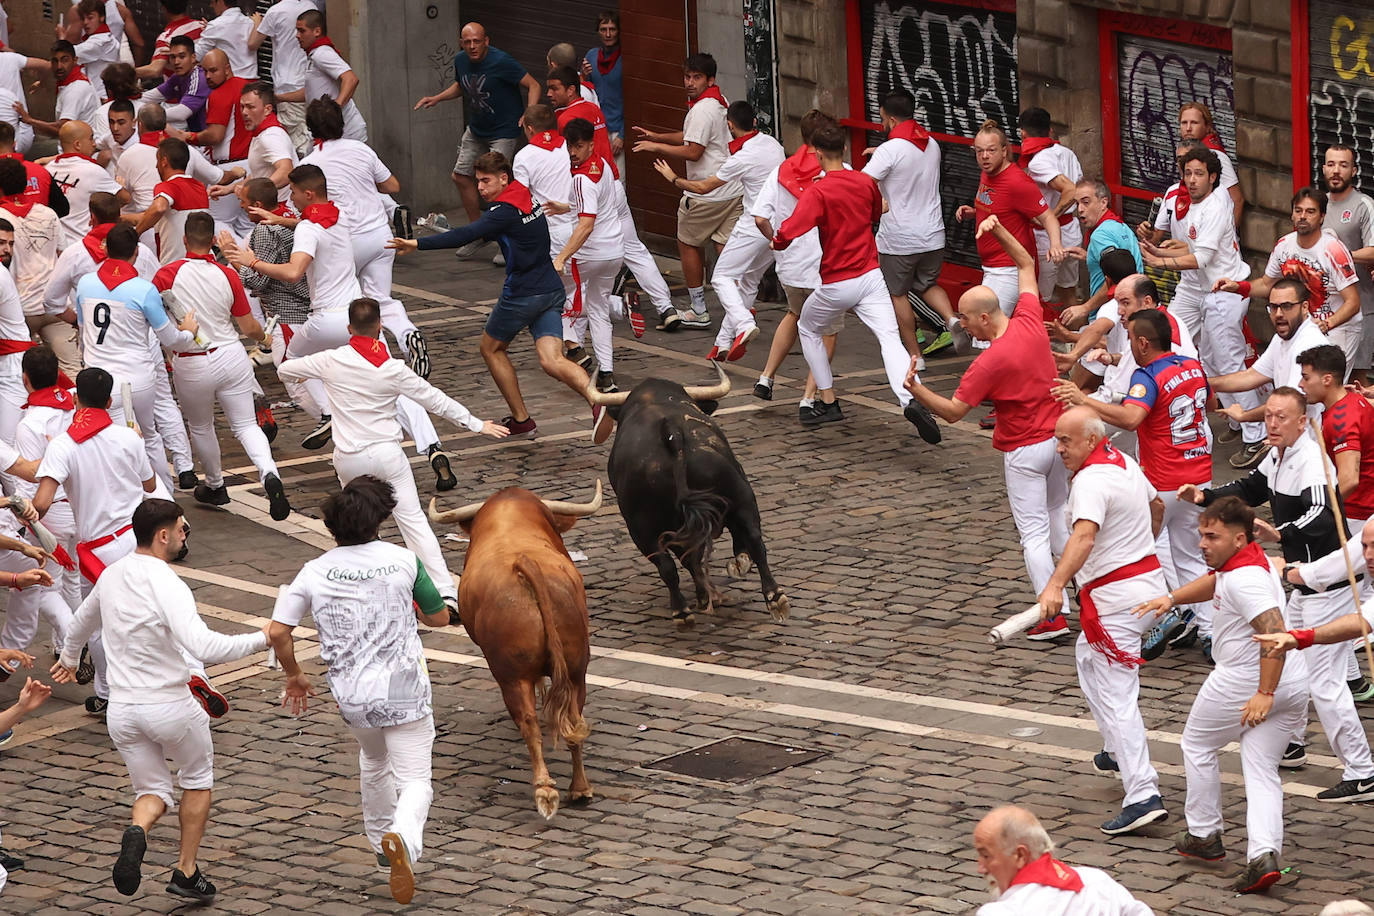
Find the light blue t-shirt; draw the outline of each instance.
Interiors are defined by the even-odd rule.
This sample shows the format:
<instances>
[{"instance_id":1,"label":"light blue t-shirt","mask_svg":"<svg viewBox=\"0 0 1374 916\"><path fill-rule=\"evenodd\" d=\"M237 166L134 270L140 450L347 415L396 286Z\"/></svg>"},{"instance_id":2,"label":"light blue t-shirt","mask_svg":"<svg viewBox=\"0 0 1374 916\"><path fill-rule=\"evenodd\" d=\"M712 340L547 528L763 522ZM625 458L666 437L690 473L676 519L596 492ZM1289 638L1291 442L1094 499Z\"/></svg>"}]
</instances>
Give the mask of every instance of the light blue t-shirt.
<instances>
[{"instance_id":1,"label":"light blue t-shirt","mask_svg":"<svg viewBox=\"0 0 1374 916\"><path fill-rule=\"evenodd\" d=\"M1100 264L1103 254L1112 248L1122 248L1130 251L1134 259L1137 272L1143 272L1144 267L1138 242L1134 233L1121 221L1104 219L1092 231L1087 249L1090 278L1090 295L1098 292L1107 281Z\"/></svg>"}]
</instances>

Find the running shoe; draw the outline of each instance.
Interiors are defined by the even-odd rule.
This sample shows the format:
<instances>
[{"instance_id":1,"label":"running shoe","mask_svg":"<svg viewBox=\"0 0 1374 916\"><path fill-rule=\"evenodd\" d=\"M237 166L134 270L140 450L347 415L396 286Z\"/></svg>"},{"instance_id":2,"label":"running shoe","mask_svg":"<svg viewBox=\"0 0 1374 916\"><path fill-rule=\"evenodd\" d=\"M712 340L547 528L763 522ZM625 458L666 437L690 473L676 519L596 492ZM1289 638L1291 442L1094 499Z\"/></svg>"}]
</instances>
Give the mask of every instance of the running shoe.
<instances>
[{"instance_id":1,"label":"running shoe","mask_svg":"<svg viewBox=\"0 0 1374 916\"><path fill-rule=\"evenodd\" d=\"M770 381L768 384L761 380L754 385L753 392L754 396L762 400L769 401L773 400L773 386Z\"/></svg>"},{"instance_id":2,"label":"running shoe","mask_svg":"<svg viewBox=\"0 0 1374 916\"><path fill-rule=\"evenodd\" d=\"M590 371L593 361L593 356L580 346L576 346L565 351L565 357L576 364L585 371Z\"/></svg>"},{"instance_id":3,"label":"running shoe","mask_svg":"<svg viewBox=\"0 0 1374 916\"><path fill-rule=\"evenodd\" d=\"M456 475L452 471L449 459L439 444L435 443L426 451L430 465L436 476L435 490L442 492L454 489L457 485Z\"/></svg>"},{"instance_id":4,"label":"running shoe","mask_svg":"<svg viewBox=\"0 0 1374 916\"><path fill-rule=\"evenodd\" d=\"M1353 699L1357 702L1365 702L1374 697L1374 683L1368 678L1363 675L1355 679L1347 681L1347 686L1351 693Z\"/></svg>"},{"instance_id":5,"label":"running shoe","mask_svg":"<svg viewBox=\"0 0 1374 916\"><path fill-rule=\"evenodd\" d=\"M1035 641L1046 641L1070 634L1066 616L1062 612L1046 621L1039 622L1027 632L1027 639Z\"/></svg>"},{"instance_id":6,"label":"running shoe","mask_svg":"<svg viewBox=\"0 0 1374 916\"><path fill-rule=\"evenodd\" d=\"M185 470L178 473L178 488L182 490L194 490L199 484L199 479L193 470Z\"/></svg>"},{"instance_id":7,"label":"running shoe","mask_svg":"<svg viewBox=\"0 0 1374 916\"><path fill-rule=\"evenodd\" d=\"M1307 761L1305 745L1297 743L1288 743L1279 763L1280 768L1296 769L1305 765Z\"/></svg>"},{"instance_id":8,"label":"running shoe","mask_svg":"<svg viewBox=\"0 0 1374 916\"><path fill-rule=\"evenodd\" d=\"M1092 765L1095 772L1099 774L1108 775L1119 773L1120 769L1118 764L1114 757L1104 749L1095 755L1092 761Z\"/></svg>"},{"instance_id":9,"label":"running shoe","mask_svg":"<svg viewBox=\"0 0 1374 916\"><path fill-rule=\"evenodd\" d=\"M286 519L292 511L281 480L276 473L269 473L263 479L263 486L269 501L269 515L275 521L281 521Z\"/></svg>"},{"instance_id":10,"label":"running shoe","mask_svg":"<svg viewBox=\"0 0 1374 916\"><path fill-rule=\"evenodd\" d=\"M318 426L303 438L301 446L309 450L317 450L325 446L332 437L332 421L330 415L326 414L321 417Z\"/></svg>"},{"instance_id":11,"label":"running shoe","mask_svg":"<svg viewBox=\"0 0 1374 916\"><path fill-rule=\"evenodd\" d=\"M935 354L953 346L953 338L951 332L946 330L932 340L933 341L922 349L922 354L927 356Z\"/></svg>"},{"instance_id":12,"label":"running shoe","mask_svg":"<svg viewBox=\"0 0 1374 916\"><path fill-rule=\"evenodd\" d=\"M124 896L133 896L137 891L141 882L141 866L146 851L147 841L144 829L136 825L131 825L123 831L120 853L112 869L112 878L116 889Z\"/></svg>"},{"instance_id":13,"label":"running shoe","mask_svg":"<svg viewBox=\"0 0 1374 916\"><path fill-rule=\"evenodd\" d=\"M631 291L626 298L626 305L628 316L632 331L636 339L642 338L646 330L646 320L639 307L639 294Z\"/></svg>"},{"instance_id":14,"label":"running shoe","mask_svg":"<svg viewBox=\"0 0 1374 916\"><path fill-rule=\"evenodd\" d=\"M193 496L196 501L203 504L215 506L225 506L231 502L230 496L227 491L227 487L223 485L219 487L211 487L205 484L200 484L193 490Z\"/></svg>"},{"instance_id":15,"label":"running shoe","mask_svg":"<svg viewBox=\"0 0 1374 916\"><path fill-rule=\"evenodd\" d=\"M215 899L216 889L203 875L202 871L197 867L195 873L188 877L180 869L174 869L171 879L167 887L168 893L196 901L202 904L209 904Z\"/></svg>"},{"instance_id":16,"label":"running shoe","mask_svg":"<svg viewBox=\"0 0 1374 916\"><path fill-rule=\"evenodd\" d=\"M1316 798L1323 801L1346 802L1357 802L1374 800L1374 777L1365 779L1344 779L1332 787L1316 794Z\"/></svg>"},{"instance_id":17,"label":"running shoe","mask_svg":"<svg viewBox=\"0 0 1374 916\"><path fill-rule=\"evenodd\" d=\"M226 698L212 687L205 679L198 675L192 675L187 685L193 698L197 700L211 718L222 718L229 710L229 705Z\"/></svg>"},{"instance_id":18,"label":"running shoe","mask_svg":"<svg viewBox=\"0 0 1374 916\"><path fill-rule=\"evenodd\" d=\"M2 847L0 847L0 867L8 872L16 871L24 868L24 860L14 855L10 852Z\"/></svg>"},{"instance_id":19,"label":"running shoe","mask_svg":"<svg viewBox=\"0 0 1374 916\"><path fill-rule=\"evenodd\" d=\"M670 307L659 314L659 322L656 327L657 330L670 333L678 330L681 326L681 319L677 309Z\"/></svg>"},{"instance_id":20,"label":"running shoe","mask_svg":"<svg viewBox=\"0 0 1374 916\"><path fill-rule=\"evenodd\" d=\"M816 426L828 423L840 421L844 419L840 405L838 401L828 403L817 401L809 408L802 408L800 422L805 426Z\"/></svg>"},{"instance_id":21,"label":"running shoe","mask_svg":"<svg viewBox=\"0 0 1374 916\"><path fill-rule=\"evenodd\" d=\"M1182 855L1207 861L1218 861L1225 858L1226 853L1221 838L1221 831L1217 831L1203 838L1196 837L1186 829L1175 835L1174 840L1175 849Z\"/></svg>"},{"instance_id":22,"label":"running shoe","mask_svg":"<svg viewBox=\"0 0 1374 916\"><path fill-rule=\"evenodd\" d=\"M84 707L87 714L100 718L104 718L109 704L108 699L101 698L97 696L89 696L84 702Z\"/></svg>"},{"instance_id":23,"label":"running shoe","mask_svg":"<svg viewBox=\"0 0 1374 916\"><path fill-rule=\"evenodd\" d=\"M506 427L510 432L509 438L520 436L533 434L537 428L536 422L530 417L520 421L516 421L512 415L508 415L501 420L500 425Z\"/></svg>"},{"instance_id":24,"label":"running shoe","mask_svg":"<svg viewBox=\"0 0 1374 916\"><path fill-rule=\"evenodd\" d=\"M88 646L83 646L79 662L75 671L75 678L77 684L84 685L88 684L93 681L95 673Z\"/></svg>"},{"instance_id":25,"label":"running shoe","mask_svg":"<svg viewBox=\"0 0 1374 916\"><path fill-rule=\"evenodd\" d=\"M939 426L932 414L918 402L912 399L903 410L905 418L915 426L921 438L929 444L939 444L942 439L942 434Z\"/></svg>"},{"instance_id":26,"label":"running shoe","mask_svg":"<svg viewBox=\"0 0 1374 916\"><path fill-rule=\"evenodd\" d=\"M1229 460L1231 467L1241 470L1253 469L1263 460L1271 447L1262 440L1257 442L1247 444Z\"/></svg>"},{"instance_id":27,"label":"running shoe","mask_svg":"<svg viewBox=\"0 0 1374 916\"><path fill-rule=\"evenodd\" d=\"M421 378L428 379L432 368L428 350L427 341L420 329L416 328L404 334L403 344L406 351L405 361L408 368Z\"/></svg>"},{"instance_id":28,"label":"running shoe","mask_svg":"<svg viewBox=\"0 0 1374 916\"><path fill-rule=\"evenodd\" d=\"M1281 877L1276 854L1272 851L1266 851L1256 858L1248 862L1246 867L1233 886L1238 893L1245 894L1263 892L1279 881Z\"/></svg>"},{"instance_id":29,"label":"running shoe","mask_svg":"<svg viewBox=\"0 0 1374 916\"><path fill-rule=\"evenodd\" d=\"M760 330L756 326L737 335L725 355L727 361L737 361L746 354L747 345L759 336Z\"/></svg>"},{"instance_id":30,"label":"running shoe","mask_svg":"<svg viewBox=\"0 0 1374 916\"><path fill-rule=\"evenodd\" d=\"M0 748L7 746L12 740L14 736L14 730L11 728L0 734Z\"/></svg>"},{"instance_id":31,"label":"running shoe","mask_svg":"<svg viewBox=\"0 0 1374 916\"><path fill-rule=\"evenodd\" d=\"M603 393L615 393L619 391L613 373L609 371L598 371L596 374L596 386L597 390Z\"/></svg>"},{"instance_id":32,"label":"running shoe","mask_svg":"<svg viewBox=\"0 0 1374 916\"><path fill-rule=\"evenodd\" d=\"M269 444L275 440L279 430L272 410L264 398L255 397L255 411L257 424L264 434Z\"/></svg>"},{"instance_id":33,"label":"running shoe","mask_svg":"<svg viewBox=\"0 0 1374 916\"><path fill-rule=\"evenodd\" d=\"M1114 817L1103 823L1100 827L1102 833L1113 836L1131 833L1151 823L1166 819L1168 815L1159 795L1155 795L1143 801L1126 806Z\"/></svg>"},{"instance_id":34,"label":"running shoe","mask_svg":"<svg viewBox=\"0 0 1374 916\"><path fill-rule=\"evenodd\" d=\"M604 406L599 405L592 407L592 439L595 444L601 444L609 437L614 427L614 419Z\"/></svg>"},{"instance_id":35,"label":"running shoe","mask_svg":"<svg viewBox=\"0 0 1374 916\"><path fill-rule=\"evenodd\" d=\"M1141 657L1147 661L1153 661L1162 655L1175 639L1182 635L1188 629L1188 623L1177 609L1168 612L1146 632L1141 648Z\"/></svg>"},{"instance_id":36,"label":"running shoe","mask_svg":"<svg viewBox=\"0 0 1374 916\"><path fill-rule=\"evenodd\" d=\"M996 419L995 410L990 410L979 422L979 428L985 430L994 430L996 423Z\"/></svg>"},{"instance_id":37,"label":"running shoe","mask_svg":"<svg viewBox=\"0 0 1374 916\"><path fill-rule=\"evenodd\" d=\"M711 325L711 320L709 314L705 312L698 312L691 310L679 312L681 326L685 328L709 328Z\"/></svg>"},{"instance_id":38,"label":"running shoe","mask_svg":"<svg viewBox=\"0 0 1374 916\"><path fill-rule=\"evenodd\" d=\"M403 840L397 833L389 832L382 836L382 849L390 865L389 887L394 900L406 905L412 900L414 891L414 875L409 853Z\"/></svg>"}]
</instances>

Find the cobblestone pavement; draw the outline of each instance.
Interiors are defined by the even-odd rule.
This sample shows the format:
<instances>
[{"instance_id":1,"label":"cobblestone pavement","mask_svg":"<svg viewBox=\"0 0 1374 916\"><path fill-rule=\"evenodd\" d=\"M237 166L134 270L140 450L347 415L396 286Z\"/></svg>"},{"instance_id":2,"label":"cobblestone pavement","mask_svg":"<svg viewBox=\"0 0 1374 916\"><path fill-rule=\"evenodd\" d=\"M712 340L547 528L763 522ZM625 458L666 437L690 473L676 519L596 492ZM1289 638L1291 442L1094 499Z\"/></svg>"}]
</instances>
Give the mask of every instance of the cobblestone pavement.
<instances>
[{"instance_id":1,"label":"cobblestone pavement","mask_svg":"<svg viewBox=\"0 0 1374 916\"><path fill-rule=\"evenodd\" d=\"M1340 776L1319 731L1306 769L1285 775L1288 862L1297 870L1267 897L1236 899L1227 888L1243 863L1243 797L1236 754L1223 760L1230 857L1216 869L1184 864L1167 839L1182 824L1183 784L1178 735L1206 667L1196 649L1168 655L1146 669L1141 697L1171 817L1147 836L1104 839L1096 827L1119 807L1119 785L1092 774L1088 761L1101 745L1075 681L1071 646L1018 642L992 653L983 640L987 627L1032 601L1003 490L999 458L975 423L947 429L943 446L925 446L895 408L870 336L852 318L837 363L846 423L801 431L794 406L805 364L791 356L771 404L749 394L781 307L762 307L765 335L731 372L736 387L717 414L759 495L771 563L793 606L790 621L772 622L754 579L732 584L732 603L685 631L671 625L664 586L633 546L612 504L565 536L586 579L593 634L587 763L597 800L545 822L534 810L524 749L475 648L458 629L426 632L438 726L435 797L413 911L474 913L970 913L986 894L968 839L979 816L995 803L1022 802L1040 814L1069 862L1106 868L1162 914L1315 913L1321 903L1370 888L1374 845L1366 807L1322 805L1311 797ZM234 707L215 727L218 769L215 804L202 858L221 895L207 912L352 914L397 911L361 834L355 745L328 701L296 720L279 710L280 677L257 657L211 671ZM28 859L3 894L4 913L144 913L178 909L162 888L175 857L175 819L153 830L143 888L134 899L118 896L108 878L129 805L127 775L102 726L81 711L81 688L61 688L0 755L0 819L6 846ZM234 501L226 512L189 504L193 551L178 570L195 589L208 622L229 632L261 624L276 590L327 542L314 507L336 485L326 454L298 448L308 418L282 408L276 449L291 499L302 512L276 525L236 442L222 429ZM513 354L541 434L533 440L494 443L442 425L461 484L443 504L479 499L506 485L523 485L549 497L583 499L605 471L607 449L589 443L587 407L540 373L526 337ZM433 343L436 383L487 419L506 412L475 350L484 313L500 289L500 269L437 253L404 259L397 288ZM673 778L645 764L735 734L823 752L817 760L739 784ZM622 386L655 373L689 383L709 380L707 331L633 338L619 325L616 372ZM948 393L966 361L935 358L926 377ZM561 748L549 756L556 779L566 787L570 766ZM461 569L464 544L445 539L451 567ZM423 498L433 495L432 474L416 459ZM307 670L319 675L318 647L306 637ZM261 371L271 398L285 398L273 375ZM18 692L14 679L0 688L4 704Z\"/></svg>"}]
</instances>

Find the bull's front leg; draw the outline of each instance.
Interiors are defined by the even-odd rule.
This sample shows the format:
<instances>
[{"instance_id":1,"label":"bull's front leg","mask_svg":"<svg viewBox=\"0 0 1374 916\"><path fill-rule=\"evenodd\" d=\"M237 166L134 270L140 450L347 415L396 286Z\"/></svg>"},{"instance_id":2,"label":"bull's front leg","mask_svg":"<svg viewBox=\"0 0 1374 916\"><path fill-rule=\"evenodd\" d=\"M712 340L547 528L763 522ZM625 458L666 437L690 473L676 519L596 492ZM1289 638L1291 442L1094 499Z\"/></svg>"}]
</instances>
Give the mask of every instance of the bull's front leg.
<instances>
[{"instance_id":1,"label":"bull's front leg","mask_svg":"<svg viewBox=\"0 0 1374 916\"><path fill-rule=\"evenodd\" d=\"M543 756L543 742L538 720L533 680L521 678L508 683L501 683L502 694L510 716L519 729L526 743L532 769L532 781L537 810L546 819L551 819L557 811L559 804L559 794L546 766Z\"/></svg>"},{"instance_id":2,"label":"bull's front leg","mask_svg":"<svg viewBox=\"0 0 1374 916\"><path fill-rule=\"evenodd\" d=\"M674 622L680 626L691 626L694 622L694 616L687 611L686 601L680 587L680 579L676 564L671 553L665 549L649 557L656 567L670 594L670 605Z\"/></svg>"}]
</instances>

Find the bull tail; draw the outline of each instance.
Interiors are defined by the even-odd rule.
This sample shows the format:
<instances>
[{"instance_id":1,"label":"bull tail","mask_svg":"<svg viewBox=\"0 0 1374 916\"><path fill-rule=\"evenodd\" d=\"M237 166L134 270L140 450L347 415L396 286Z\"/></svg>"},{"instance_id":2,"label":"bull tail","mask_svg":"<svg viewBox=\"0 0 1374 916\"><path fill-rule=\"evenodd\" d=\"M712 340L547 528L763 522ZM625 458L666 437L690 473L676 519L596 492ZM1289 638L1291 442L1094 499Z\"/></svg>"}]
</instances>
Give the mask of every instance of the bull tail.
<instances>
[{"instance_id":1,"label":"bull tail","mask_svg":"<svg viewBox=\"0 0 1374 916\"><path fill-rule=\"evenodd\" d=\"M689 486L686 476L686 436L681 426L670 420L664 420L663 441L672 454L676 502L682 515L682 524L675 530L662 533L658 538L659 551L673 549L682 554L689 554L697 550L702 550L703 561L709 558L711 546L716 533L722 525L728 502L725 498L705 490L694 490Z\"/></svg>"},{"instance_id":2,"label":"bull tail","mask_svg":"<svg viewBox=\"0 0 1374 916\"><path fill-rule=\"evenodd\" d=\"M544 629L550 666L550 686L543 699L546 724L556 744L560 735L567 744L579 744L588 737L590 729L578 706L576 693L570 677L562 640L557 628L553 612L553 602L543 577L535 564L521 553L514 561L514 570L530 590L537 605Z\"/></svg>"}]
</instances>

